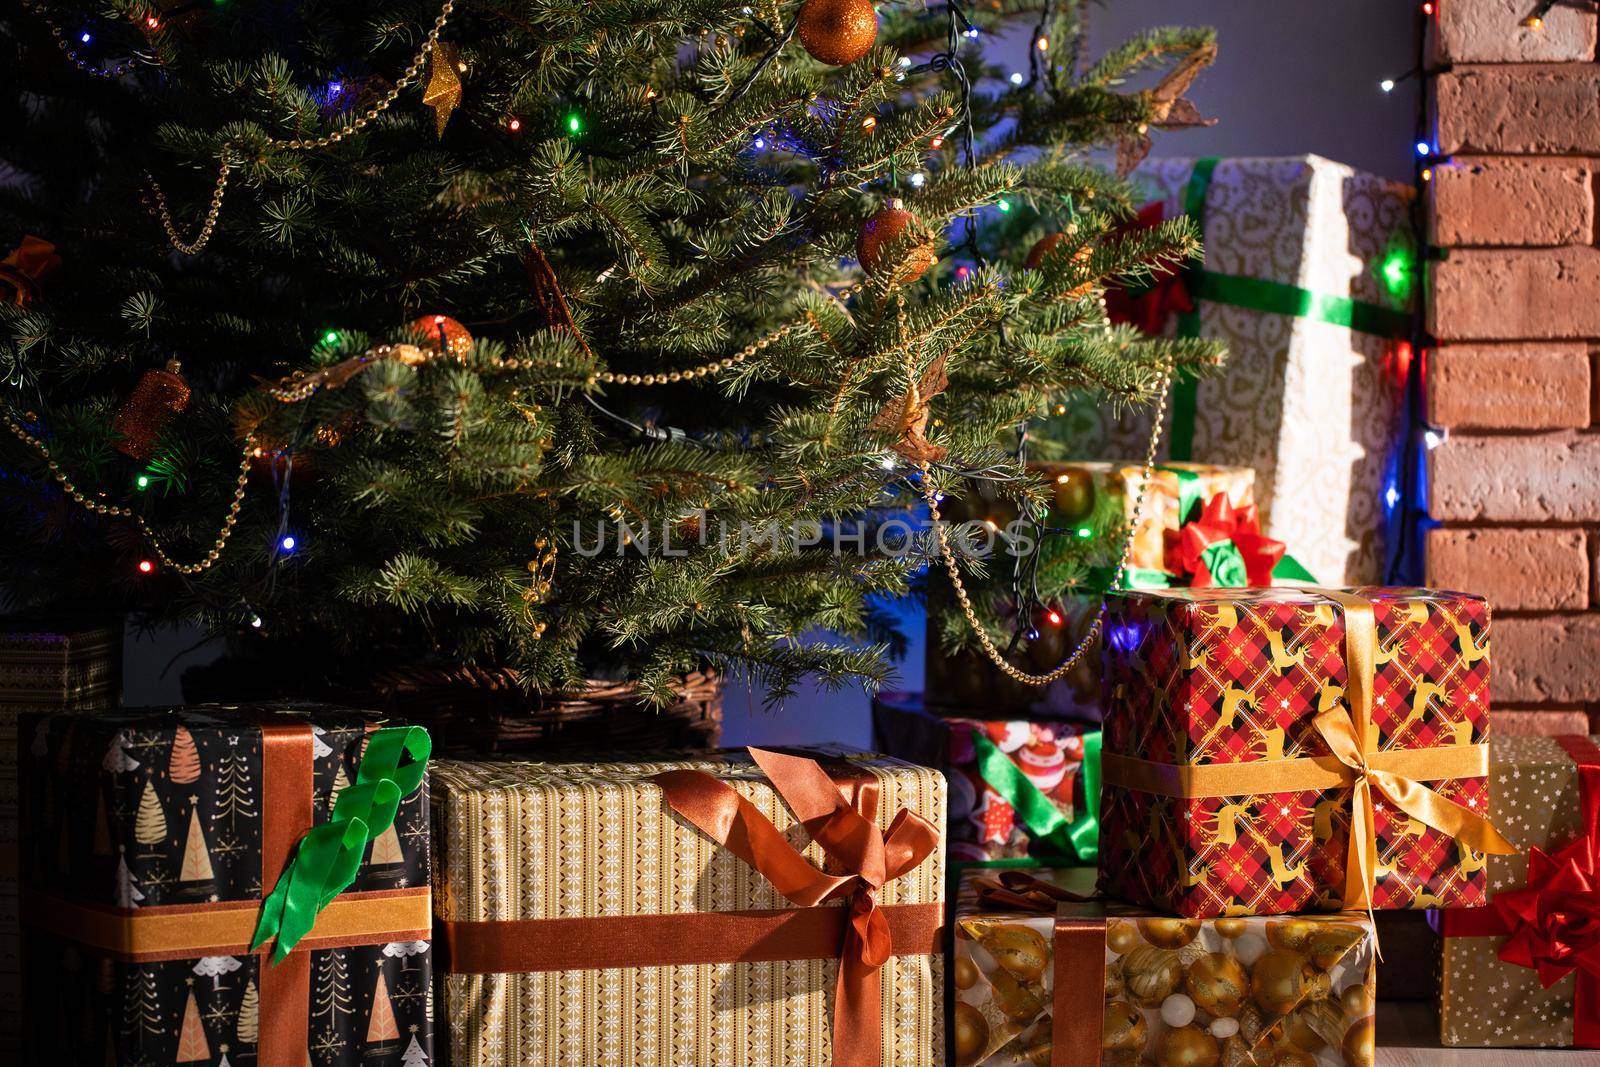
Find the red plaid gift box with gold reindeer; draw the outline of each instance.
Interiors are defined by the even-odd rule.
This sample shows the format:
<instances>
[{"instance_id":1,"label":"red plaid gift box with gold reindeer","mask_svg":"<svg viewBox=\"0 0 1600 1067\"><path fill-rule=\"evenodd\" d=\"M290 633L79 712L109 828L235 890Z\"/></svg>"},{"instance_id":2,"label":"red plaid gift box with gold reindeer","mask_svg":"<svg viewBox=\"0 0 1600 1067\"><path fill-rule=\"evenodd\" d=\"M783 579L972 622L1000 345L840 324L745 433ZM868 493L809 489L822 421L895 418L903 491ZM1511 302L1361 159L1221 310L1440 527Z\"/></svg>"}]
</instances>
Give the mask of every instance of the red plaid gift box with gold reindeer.
<instances>
[{"instance_id":1,"label":"red plaid gift box with gold reindeer","mask_svg":"<svg viewBox=\"0 0 1600 1067\"><path fill-rule=\"evenodd\" d=\"M1489 612L1482 597L1402 587L1335 590L1280 588L1151 590L1116 597L1108 609L1104 659L1107 710L1104 731L1100 885L1104 891L1177 916L1196 917L1329 910L1483 906L1485 852L1515 851L1488 823Z\"/></svg>"}]
</instances>

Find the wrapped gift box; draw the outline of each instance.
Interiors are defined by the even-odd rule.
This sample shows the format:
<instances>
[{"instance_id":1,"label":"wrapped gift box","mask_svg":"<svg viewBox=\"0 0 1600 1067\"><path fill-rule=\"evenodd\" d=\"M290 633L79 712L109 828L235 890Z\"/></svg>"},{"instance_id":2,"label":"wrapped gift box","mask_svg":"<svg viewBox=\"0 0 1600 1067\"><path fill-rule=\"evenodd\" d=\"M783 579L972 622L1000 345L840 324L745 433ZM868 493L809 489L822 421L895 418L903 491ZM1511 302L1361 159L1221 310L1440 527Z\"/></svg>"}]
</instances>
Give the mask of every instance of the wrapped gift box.
<instances>
[{"instance_id":1,"label":"wrapped gift box","mask_svg":"<svg viewBox=\"0 0 1600 1067\"><path fill-rule=\"evenodd\" d=\"M1240 509L1253 503L1254 471L1248 468L1191 463L1167 463L1155 469L1139 517L1134 509L1144 477L1143 464L1081 461L1032 463L1028 467L1053 487L1053 502L1045 521L1053 527L1069 527L1109 513L1118 523L1135 523L1130 567L1154 573L1169 570L1165 547L1168 535L1193 518L1202 504L1221 493ZM969 711L981 709L1099 722L1098 655L1086 655L1077 670L1043 690L1016 682L994 667L980 650L947 651L939 635L930 631L926 645L926 699L931 703ZM1091 605L1082 605L1064 627L1041 628L1041 637L1015 658L1017 666L1034 673L1051 670L1081 637L1099 604L1097 597ZM943 517L952 522L989 519L1002 529L1016 517L1013 503L998 496L992 483L975 482L964 497L948 499Z\"/></svg>"},{"instance_id":2,"label":"wrapped gift box","mask_svg":"<svg viewBox=\"0 0 1600 1067\"><path fill-rule=\"evenodd\" d=\"M1129 317L1170 332L1184 327L1227 344L1229 358L1223 375L1175 388L1163 455L1253 468L1266 535L1285 543L1321 582L1367 584L1382 578L1385 499L1397 460L1410 315L1415 278L1410 216L1414 190L1315 156L1203 161L1198 181L1193 159L1151 160L1134 173L1168 219L1186 213L1200 217L1205 249L1204 268L1172 279L1143 299L1166 310L1194 306L1193 317L1143 314L1137 306ZM1141 454L1150 432L1149 414L1114 417L1105 405L1080 404L1071 411L1071 440L1104 457Z\"/></svg>"},{"instance_id":3,"label":"wrapped gift box","mask_svg":"<svg viewBox=\"0 0 1600 1067\"><path fill-rule=\"evenodd\" d=\"M1498 1046L1575 1046L1600 1048L1600 743L1600 737L1574 735L1555 738L1535 736L1497 737L1492 746L1491 782L1508 837L1531 852L1528 856L1491 857L1487 870L1490 906L1474 910L1450 909L1441 913L1443 948L1439 1006L1442 1042L1447 1045Z\"/></svg>"},{"instance_id":4,"label":"wrapped gift box","mask_svg":"<svg viewBox=\"0 0 1600 1067\"><path fill-rule=\"evenodd\" d=\"M981 871L964 874L958 901L953 961L954 1037L957 1067L1137 1067L1141 1064L1180 1065L1370 1067L1374 1059L1375 948L1371 921L1361 913L1276 918L1241 917L1200 920L1158 916L1121 904L1064 901L1057 888L1072 882L1062 871L1006 871L995 878Z\"/></svg>"},{"instance_id":5,"label":"wrapped gift box","mask_svg":"<svg viewBox=\"0 0 1600 1067\"><path fill-rule=\"evenodd\" d=\"M936 771L884 757L835 753L798 756L752 750L627 763L482 763L438 761L433 768L437 863L436 920L446 955L441 962L449 1061L457 1067L578 1067L619 1062L825 1064L836 1041L855 1049L854 1063L931 1067L943 1063L944 778ZM848 922L853 912L864 917L878 967L868 964ZM861 874L883 882L869 900Z\"/></svg>"},{"instance_id":6,"label":"wrapped gift box","mask_svg":"<svg viewBox=\"0 0 1600 1067\"><path fill-rule=\"evenodd\" d=\"M1097 836L1094 814L1099 808L1098 768L1086 773L1086 754L1098 759L1098 731L1085 735L1078 726L1056 720L990 719L943 714L926 707L921 693L886 692L873 699L874 746L879 752L943 770L949 784L947 859L953 863L1020 863L1031 858L1056 864L1093 863Z\"/></svg>"},{"instance_id":7,"label":"wrapped gift box","mask_svg":"<svg viewBox=\"0 0 1600 1067\"><path fill-rule=\"evenodd\" d=\"M22 1033L20 931L18 924L17 720L22 712L46 710L88 712L112 708L118 701L121 672L123 627L121 620L67 619L35 617L10 617L0 620L0 1052L16 1052Z\"/></svg>"},{"instance_id":8,"label":"wrapped gift box","mask_svg":"<svg viewBox=\"0 0 1600 1067\"><path fill-rule=\"evenodd\" d=\"M368 843L356 881L321 914L311 932L280 963L266 963L271 944L250 952L264 893L271 890L306 830L328 820L338 792L357 780L372 724L363 713L317 707L242 708L204 705L175 711L24 717L22 872L27 1063L308 1063L320 1066L365 1064L375 1057L406 1064L432 1062L428 811L424 786L402 800L394 823Z\"/></svg>"},{"instance_id":9,"label":"wrapped gift box","mask_svg":"<svg viewBox=\"0 0 1600 1067\"><path fill-rule=\"evenodd\" d=\"M1489 634L1487 605L1477 596L1417 589L1273 589L1144 591L1114 597L1107 610L1105 668L1108 706L1104 742L1100 884L1108 892L1167 913L1193 917L1364 908L1476 907L1484 903L1484 850L1511 850L1488 823Z\"/></svg>"}]
</instances>

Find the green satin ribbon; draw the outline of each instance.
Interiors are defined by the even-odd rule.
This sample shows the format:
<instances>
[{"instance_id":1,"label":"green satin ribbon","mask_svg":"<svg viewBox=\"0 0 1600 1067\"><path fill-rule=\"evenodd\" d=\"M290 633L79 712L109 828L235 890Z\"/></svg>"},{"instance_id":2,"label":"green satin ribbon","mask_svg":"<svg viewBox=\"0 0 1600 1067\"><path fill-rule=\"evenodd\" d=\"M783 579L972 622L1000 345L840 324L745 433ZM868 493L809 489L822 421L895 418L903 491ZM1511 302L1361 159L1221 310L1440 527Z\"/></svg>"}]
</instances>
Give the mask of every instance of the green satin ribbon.
<instances>
[{"instance_id":1,"label":"green satin ribbon","mask_svg":"<svg viewBox=\"0 0 1600 1067\"><path fill-rule=\"evenodd\" d=\"M1201 559L1210 575L1213 587L1240 588L1248 586L1248 572L1242 553L1230 538L1211 543L1201 551Z\"/></svg>"},{"instance_id":2,"label":"green satin ribbon","mask_svg":"<svg viewBox=\"0 0 1600 1067\"><path fill-rule=\"evenodd\" d=\"M1195 310L1178 315L1177 337L1199 337L1201 330L1198 302L1203 300L1262 312L1310 319L1381 337L1402 338L1409 336L1412 319L1410 311L1313 291L1279 282L1219 273L1195 266L1183 273ZM1172 416L1169 455L1175 462L1192 459L1199 383L1191 378L1175 382L1172 388ZM1204 235L1206 198L1219 158L1210 156L1196 161L1184 194L1183 209Z\"/></svg>"},{"instance_id":3,"label":"green satin ribbon","mask_svg":"<svg viewBox=\"0 0 1600 1067\"><path fill-rule=\"evenodd\" d=\"M1273 579L1284 579L1307 582L1316 585L1321 584L1309 570L1295 558L1289 555L1284 555L1273 568L1272 575Z\"/></svg>"},{"instance_id":4,"label":"green satin ribbon","mask_svg":"<svg viewBox=\"0 0 1600 1067\"><path fill-rule=\"evenodd\" d=\"M275 937L272 963L280 962L312 929L318 913L354 881L371 840L392 826L401 800L419 788L431 750L431 738L422 727L384 727L371 734L354 782L339 793L328 822L312 828L298 843L289 864L262 905L251 951ZM400 760L408 754L412 761L402 766Z\"/></svg>"},{"instance_id":5,"label":"green satin ribbon","mask_svg":"<svg viewBox=\"0 0 1600 1067\"><path fill-rule=\"evenodd\" d=\"M1025 773L978 728L974 728L971 735L979 774L983 781L1011 806L1041 852L1072 858L1083 864L1097 862L1098 852L1101 734L1097 731L1083 736L1084 757L1080 771L1083 778L1086 811L1069 821L1054 803L1028 779Z\"/></svg>"},{"instance_id":6,"label":"green satin ribbon","mask_svg":"<svg viewBox=\"0 0 1600 1067\"><path fill-rule=\"evenodd\" d=\"M1178 481L1179 495L1178 525L1179 527L1195 518L1203 508L1203 493L1200 475L1194 471L1165 464L1158 464L1155 469L1173 474ZM1151 492L1147 486L1146 493Z\"/></svg>"}]
</instances>

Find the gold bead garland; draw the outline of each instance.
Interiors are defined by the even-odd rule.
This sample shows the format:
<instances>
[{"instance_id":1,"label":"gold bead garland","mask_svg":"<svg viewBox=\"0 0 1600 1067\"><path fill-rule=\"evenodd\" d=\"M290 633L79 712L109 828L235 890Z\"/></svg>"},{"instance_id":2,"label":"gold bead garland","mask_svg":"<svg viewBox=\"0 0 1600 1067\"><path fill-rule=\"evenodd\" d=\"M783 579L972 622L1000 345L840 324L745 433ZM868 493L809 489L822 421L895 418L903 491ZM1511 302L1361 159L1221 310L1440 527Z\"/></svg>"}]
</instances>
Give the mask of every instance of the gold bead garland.
<instances>
[{"instance_id":1,"label":"gold bead garland","mask_svg":"<svg viewBox=\"0 0 1600 1067\"><path fill-rule=\"evenodd\" d=\"M80 57L61 26L50 17L45 5L34 0L23 0L23 6L44 22L60 51L78 70L93 77L107 79L119 78L133 71L142 62L150 62L150 58L137 55L119 61L107 67L96 67Z\"/></svg>"},{"instance_id":2,"label":"gold bead garland","mask_svg":"<svg viewBox=\"0 0 1600 1067\"><path fill-rule=\"evenodd\" d=\"M268 138L266 146L299 151L329 147L361 131L389 108L404 90L418 78L453 10L456 0L444 0L439 14L415 57L389 91L355 120L315 139L295 138L288 139ZM163 192L159 184L151 178L150 185L162 226L172 247L187 256L197 254L206 247L215 228L234 161L230 154L231 144L224 146L220 154L218 175L206 214L194 239L186 241L179 235L170 217Z\"/></svg>"},{"instance_id":3,"label":"gold bead garland","mask_svg":"<svg viewBox=\"0 0 1600 1067\"><path fill-rule=\"evenodd\" d=\"M923 494L928 507L942 558L960 607L986 655L998 669L1016 681L1035 687L1047 686L1071 672L1099 637L1103 626L1103 612L1098 612L1086 633L1066 659L1050 672L1036 675L1025 672L1010 663L996 647L973 609L940 514L929 461L921 458L917 464L922 474ZM1170 360L1164 367L1158 404L1143 466L1143 475L1135 500L1133 514L1118 565L1109 587L1114 590L1120 585L1132 559L1135 535L1142 521L1145 498L1154 476L1155 459L1163 429L1174 365ZM904 360L907 379L916 388L917 375L909 350Z\"/></svg>"},{"instance_id":4,"label":"gold bead garland","mask_svg":"<svg viewBox=\"0 0 1600 1067\"><path fill-rule=\"evenodd\" d=\"M208 570L218 559L233 533L245 494L254 442L253 435L247 436L232 499L218 534L206 555L197 563L181 564L169 554L145 519L131 508L107 503L101 496L91 497L81 491L60 467L45 443L27 430L7 412L0 415L8 429L42 458L51 474L72 500L92 513L103 516L131 520L140 531L160 561L179 574L192 575Z\"/></svg>"}]
</instances>

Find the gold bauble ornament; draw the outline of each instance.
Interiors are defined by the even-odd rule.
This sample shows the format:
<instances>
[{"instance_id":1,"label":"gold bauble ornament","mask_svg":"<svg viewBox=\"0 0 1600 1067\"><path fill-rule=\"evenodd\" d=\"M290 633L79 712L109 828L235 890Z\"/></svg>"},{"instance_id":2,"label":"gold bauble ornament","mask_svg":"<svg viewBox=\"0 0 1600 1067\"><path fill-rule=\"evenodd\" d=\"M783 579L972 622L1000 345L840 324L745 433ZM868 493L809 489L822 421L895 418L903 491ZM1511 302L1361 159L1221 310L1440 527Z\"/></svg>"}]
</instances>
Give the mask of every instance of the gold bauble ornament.
<instances>
[{"instance_id":1,"label":"gold bauble ornament","mask_svg":"<svg viewBox=\"0 0 1600 1067\"><path fill-rule=\"evenodd\" d=\"M1341 1048L1347 1067L1373 1067L1375 1058L1375 1018L1369 1015L1353 1024L1344 1036Z\"/></svg>"},{"instance_id":2,"label":"gold bauble ornament","mask_svg":"<svg viewBox=\"0 0 1600 1067\"><path fill-rule=\"evenodd\" d=\"M860 59L871 49L877 34L877 15L871 0L805 0L798 15L798 34L806 51L818 61L832 65L847 65Z\"/></svg>"},{"instance_id":3,"label":"gold bauble ornament","mask_svg":"<svg viewBox=\"0 0 1600 1067\"><path fill-rule=\"evenodd\" d=\"M1307 949L1314 965L1324 970L1331 969L1365 938L1365 931L1353 925L1335 924L1320 924L1308 941Z\"/></svg>"},{"instance_id":4,"label":"gold bauble ornament","mask_svg":"<svg viewBox=\"0 0 1600 1067\"><path fill-rule=\"evenodd\" d=\"M1276 1050L1276 1054L1272 1062L1274 1067L1318 1067L1318 1059L1309 1052L1298 1048L1281 1048Z\"/></svg>"},{"instance_id":5,"label":"gold bauble ornament","mask_svg":"<svg viewBox=\"0 0 1600 1067\"><path fill-rule=\"evenodd\" d=\"M979 1009L963 1001L957 1001L954 1010L954 1040L956 1063L962 1067L976 1063L979 1056L983 1054L988 1041L989 1031L988 1023Z\"/></svg>"},{"instance_id":6,"label":"gold bauble ornament","mask_svg":"<svg viewBox=\"0 0 1600 1067\"><path fill-rule=\"evenodd\" d=\"M470 351L474 342L472 336L463 324L451 317L439 314L421 316L408 324L407 329L419 348L437 355L449 355L461 360Z\"/></svg>"},{"instance_id":7,"label":"gold bauble ornament","mask_svg":"<svg viewBox=\"0 0 1600 1067\"><path fill-rule=\"evenodd\" d=\"M1096 493L1095 480L1090 472L1082 468L1068 468L1054 472L1052 477L1053 501L1053 511L1051 519L1062 524L1075 523L1090 516L1094 507Z\"/></svg>"},{"instance_id":8,"label":"gold bauble ornament","mask_svg":"<svg viewBox=\"0 0 1600 1067\"><path fill-rule=\"evenodd\" d=\"M1216 1067L1221 1057L1221 1050L1216 1038L1198 1026L1191 1024L1186 1026L1170 1029L1158 1040L1156 1047L1156 1062L1159 1067Z\"/></svg>"},{"instance_id":9,"label":"gold bauble ornament","mask_svg":"<svg viewBox=\"0 0 1600 1067\"><path fill-rule=\"evenodd\" d=\"M1156 1006L1177 989L1183 974L1181 961L1176 953L1144 944L1123 956L1123 968L1127 991L1134 1000L1146 1006Z\"/></svg>"},{"instance_id":10,"label":"gold bauble ornament","mask_svg":"<svg viewBox=\"0 0 1600 1067\"><path fill-rule=\"evenodd\" d=\"M954 982L957 988L965 990L973 987L979 979L980 971L970 957L962 956L957 958L953 971Z\"/></svg>"},{"instance_id":11,"label":"gold bauble ornament","mask_svg":"<svg viewBox=\"0 0 1600 1067\"><path fill-rule=\"evenodd\" d=\"M1112 951L1120 955L1128 952L1141 943L1136 929L1130 921L1122 919L1111 919L1108 923L1106 935L1106 945Z\"/></svg>"},{"instance_id":12,"label":"gold bauble ornament","mask_svg":"<svg viewBox=\"0 0 1600 1067\"><path fill-rule=\"evenodd\" d=\"M1147 1025L1144 1015L1139 1009L1124 1001L1114 1001L1106 1004L1102 1018L1102 1050L1139 1050L1143 1048L1147 1032Z\"/></svg>"},{"instance_id":13,"label":"gold bauble ornament","mask_svg":"<svg viewBox=\"0 0 1600 1067\"><path fill-rule=\"evenodd\" d=\"M1288 1018L1285 1033L1288 1041L1298 1048L1312 1052L1339 1041L1347 1016L1341 1003L1334 998L1317 998L1304 1003L1295 1009Z\"/></svg>"},{"instance_id":14,"label":"gold bauble ornament","mask_svg":"<svg viewBox=\"0 0 1600 1067\"><path fill-rule=\"evenodd\" d=\"M932 245L923 233L920 221L899 199L893 199L889 205L869 218L862 225L857 240L857 258L868 273L878 277L886 274L893 284L908 285L921 278L938 261Z\"/></svg>"},{"instance_id":15,"label":"gold bauble ornament","mask_svg":"<svg viewBox=\"0 0 1600 1067\"><path fill-rule=\"evenodd\" d=\"M1105 969L1104 994L1106 999L1121 997L1125 991L1125 981L1120 961L1114 961L1107 964Z\"/></svg>"},{"instance_id":16,"label":"gold bauble ornament","mask_svg":"<svg viewBox=\"0 0 1600 1067\"><path fill-rule=\"evenodd\" d=\"M1046 1004L1041 995L1042 989L1036 990L1025 985L1005 969L994 971L990 976L992 1002L1006 1017L1019 1021L1025 1021L1033 1018L1046 1008Z\"/></svg>"},{"instance_id":17,"label":"gold bauble ornament","mask_svg":"<svg viewBox=\"0 0 1600 1067\"><path fill-rule=\"evenodd\" d=\"M1280 1016L1289 1012L1309 994L1310 986L1305 957L1298 953L1275 949L1258 958L1251 971L1251 988L1253 999L1267 1014Z\"/></svg>"},{"instance_id":18,"label":"gold bauble ornament","mask_svg":"<svg viewBox=\"0 0 1600 1067\"><path fill-rule=\"evenodd\" d=\"M1051 959L1051 945L1042 935L1027 926L1017 925L1003 925L996 928L983 938L984 947L993 955L997 963L1018 978L1027 981L1037 981Z\"/></svg>"},{"instance_id":19,"label":"gold bauble ornament","mask_svg":"<svg viewBox=\"0 0 1600 1067\"><path fill-rule=\"evenodd\" d=\"M1101 1057L1101 1067L1142 1067L1143 1059L1143 1049L1115 1049L1113 1050L1103 1050Z\"/></svg>"},{"instance_id":20,"label":"gold bauble ornament","mask_svg":"<svg viewBox=\"0 0 1600 1067\"><path fill-rule=\"evenodd\" d=\"M1154 918L1139 920L1139 929L1145 939L1151 944L1162 948L1177 949L1194 940L1200 928L1200 921L1191 919Z\"/></svg>"},{"instance_id":21,"label":"gold bauble ornament","mask_svg":"<svg viewBox=\"0 0 1600 1067\"><path fill-rule=\"evenodd\" d=\"M1372 1013L1374 1009L1374 999L1371 992L1365 984L1356 984L1345 989L1340 995L1340 1003L1346 1016L1358 1018Z\"/></svg>"},{"instance_id":22,"label":"gold bauble ornament","mask_svg":"<svg viewBox=\"0 0 1600 1067\"><path fill-rule=\"evenodd\" d=\"M1249 928L1249 923L1246 919L1235 917L1215 919L1212 924L1213 929L1221 936L1228 939L1234 939L1245 933Z\"/></svg>"},{"instance_id":23,"label":"gold bauble ornament","mask_svg":"<svg viewBox=\"0 0 1600 1067\"><path fill-rule=\"evenodd\" d=\"M1268 942L1275 948L1294 951L1305 951L1318 929L1318 924L1306 920L1292 919L1292 920L1268 922L1266 933Z\"/></svg>"},{"instance_id":24,"label":"gold bauble ornament","mask_svg":"<svg viewBox=\"0 0 1600 1067\"><path fill-rule=\"evenodd\" d=\"M1250 979L1243 966L1233 956L1222 953L1208 953L1195 960L1190 966L1185 978L1185 988L1199 1009L1211 1016L1233 1016L1238 1013L1250 991Z\"/></svg>"}]
</instances>

